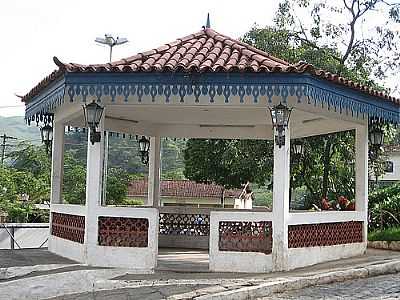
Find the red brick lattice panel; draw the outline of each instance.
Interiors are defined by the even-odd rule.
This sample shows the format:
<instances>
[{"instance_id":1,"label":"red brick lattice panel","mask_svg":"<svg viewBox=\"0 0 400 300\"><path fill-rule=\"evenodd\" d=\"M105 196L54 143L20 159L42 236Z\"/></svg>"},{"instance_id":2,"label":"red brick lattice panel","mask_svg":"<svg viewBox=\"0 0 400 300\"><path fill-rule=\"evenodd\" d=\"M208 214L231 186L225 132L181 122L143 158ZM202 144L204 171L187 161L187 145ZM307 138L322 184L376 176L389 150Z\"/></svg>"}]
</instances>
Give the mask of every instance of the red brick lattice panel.
<instances>
[{"instance_id":1,"label":"red brick lattice panel","mask_svg":"<svg viewBox=\"0 0 400 300\"><path fill-rule=\"evenodd\" d=\"M349 222L339 222L331 223L311 224L289 225L288 234L288 238L289 248L301 248L305 247L328 246L353 243L358 243L363 241L363 221L351 221Z\"/></svg>"},{"instance_id":2,"label":"red brick lattice panel","mask_svg":"<svg viewBox=\"0 0 400 300\"><path fill-rule=\"evenodd\" d=\"M60 213L52 212L52 216L51 235L61 238L69 240L75 242L83 244L84 243L85 227L85 217L83 216L73 215Z\"/></svg>"},{"instance_id":3,"label":"red brick lattice panel","mask_svg":"<svg viewBox=\"0 0 400 300\"><path fill-rule=\"evenodd\" d=\"M210 228L209 219L209 215L205 214L184 214L164 213L160 213L159 220L159 233L162 235L174 235L197 236L209 236Z\"/></svg>"},{"instance_id":4,"label":"red brick lattice panel","mask_svg":"<svg viewBox=\"0 0 400 300\"><path fill-rule=\"evenodd\" d=\"M148 219L142 218L111 217L103 217L98 217L98 244L101 246L128 247L148 247L148 233L149 223Z\"/></svg>"},{"instance_id":5,"label":"red brick lattice panel","mask_svg":"<svg viewBox=\"0 0 400 300\"><path fill-rule=\"evenodd\" d=\"M253 222L243 221L239 222L235 221L221 221L219 224L219 251L258 252L269 254L272 252L272 222L268 221Z\"/></svg>"}]
</instances>

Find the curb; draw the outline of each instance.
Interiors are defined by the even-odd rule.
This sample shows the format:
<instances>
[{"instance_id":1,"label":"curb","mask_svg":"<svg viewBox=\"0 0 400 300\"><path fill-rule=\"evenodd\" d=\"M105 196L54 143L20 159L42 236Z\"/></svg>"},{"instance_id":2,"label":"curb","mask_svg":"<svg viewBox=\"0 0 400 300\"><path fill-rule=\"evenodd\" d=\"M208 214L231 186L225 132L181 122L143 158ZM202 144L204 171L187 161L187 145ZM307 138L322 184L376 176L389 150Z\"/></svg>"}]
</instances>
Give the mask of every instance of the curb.
<instances>
[{"instance_id":1,"label":"curb","mask_svg":"<svg viewBox=\"0 0 400 300\"><path fill-rule=\"evenodd\" d=\"M264 283L254 286L241 288L234 290L217 293L209 295L204 295L192 298L198 300L241 300L256 299L262 297L269 296L272 294L292 290L300 289L316 285L338 282L382 275L400 272L400 260L396 260L376 265L369 265L352 269L340 271L336 271L320 274L303 277L297 277L279 278L271 282Z\"/></svg>"},{"instance_id":2,"label":"curb","mask_svg":"<svg viewBox=\"0 0 400 300\"><path fill-rule=\"evenodd\" d=\"M400 251L400 241L368 241L368 247L377 249L390 250L396 251Z\"/></svg>"},{"instance_id":3,"label":"curb","mask_svg":"<svg viewBox=\"0 0 400 300\"><path fill-rule=\"evenodd\" d=\"M0 280L6 280L15 278L28 275L34 272L39 272L55 270L70 267L83 266L80 264L49 264L47 265L35 265L31 266L15 267L0 267Z\"/></svg>"}]
</instances>

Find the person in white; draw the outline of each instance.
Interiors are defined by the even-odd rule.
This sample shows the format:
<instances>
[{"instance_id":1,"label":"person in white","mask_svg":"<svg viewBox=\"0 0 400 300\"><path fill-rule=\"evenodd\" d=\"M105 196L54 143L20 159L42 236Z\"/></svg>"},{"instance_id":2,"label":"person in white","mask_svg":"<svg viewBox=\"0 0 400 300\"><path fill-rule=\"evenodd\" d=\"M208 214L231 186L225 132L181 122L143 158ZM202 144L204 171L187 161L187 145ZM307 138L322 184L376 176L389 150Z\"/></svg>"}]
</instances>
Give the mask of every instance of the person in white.
<instances>
[{"instance_id":1,"label":"person in white","mask_svg":"<svg viewBox=\"0 0 400 300\"><path fill-rule=\"evenodd\" d=\"M250 182L247 182L244 187L238 199L235 199L235 208L242 209L252 209L252 203L254 199L254 194L250 187Z\"/></svg>"}]
</instances>

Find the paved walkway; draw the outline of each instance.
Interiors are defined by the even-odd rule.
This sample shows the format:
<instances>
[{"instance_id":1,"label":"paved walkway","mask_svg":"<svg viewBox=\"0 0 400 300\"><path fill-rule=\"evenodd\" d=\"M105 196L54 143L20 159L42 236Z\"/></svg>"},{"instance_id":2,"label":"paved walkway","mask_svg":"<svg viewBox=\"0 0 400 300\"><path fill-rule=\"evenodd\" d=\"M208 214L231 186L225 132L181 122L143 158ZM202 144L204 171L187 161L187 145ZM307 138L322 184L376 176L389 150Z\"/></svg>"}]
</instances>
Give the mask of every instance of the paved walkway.
<instances>
[{"instance_id":1,"label":"paved walkway","mask_svg":"<svg viewBox=\"0 0 400 300\"><path fill-rule=\"evenodd\" d=\"M381 276L348 281L344 282L326 285L321 285L285 293L275 294L270 297L266 297L261 299L268 299L305 300L323 299L325 300L336 299L363 299L367 300L378 299L400 299L400 273L396 274L386 275Z\"/></svg>"},{"instance_id":2,"label":"paved walkway","mask_svg":"<svg viewBox=\"0 0 400 300\"><path fill-rule=\"evenodd\" d=\"M276 291L275 284L281 284L286 288L288 283L298 287L311 286L306 281L314 284L330 282L352 278L349 274L360 274L364 277L373 274L378 275L383 273L372 271L382 265L396 265L396 269L391 269L400 271L400 252L376 250L369 250L367 255L322 264L285 273L254 274L236 273L212 273L208 271L208 253L203 251L174 250L160 249L158 268L155 273L144 275L132 274L131 270L127 269L95 268L78 264L52 254L45 250L27 250L0 251L0 299L68 299L72 300L95 299L176 299L232 299L234 294L236 299L245 299L249 295L254 298L269 294L270 289ZM297 298L296 294L287 296ZM282 293L276 297L287 295Z\"/></svg>"}]
</instances>

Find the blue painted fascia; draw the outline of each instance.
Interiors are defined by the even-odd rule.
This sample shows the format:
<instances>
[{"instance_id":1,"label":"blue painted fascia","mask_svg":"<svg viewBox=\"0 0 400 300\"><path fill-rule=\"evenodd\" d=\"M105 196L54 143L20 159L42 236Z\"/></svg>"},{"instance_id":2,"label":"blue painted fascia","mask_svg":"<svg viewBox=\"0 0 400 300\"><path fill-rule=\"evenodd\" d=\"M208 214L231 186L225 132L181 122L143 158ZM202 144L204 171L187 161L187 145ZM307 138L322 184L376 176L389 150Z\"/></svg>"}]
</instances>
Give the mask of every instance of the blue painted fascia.
<instances>
[{"instance_id":1,"label":"blue painted fascia","mask_svg":"<svg viewBox=\"0 0 400 300\"><path fill-rule=\"evenodd\" d=\"M377 97L325 80L321 79L309 74L277 73L203 73L185 73L181 72L171 73L152 72L146 73L65 73L64 76L52 84L29 102L26 107L27 115L31 115L32 112L42 114L49 107L61 105L65 98L60 99L61 91L65 92L66 86L100 86L109 85L111 86L133 84L159 86L176 86L180 85L193 86L214 86L230 85L258 87L265 85L275 86L284 86L288 87L295 86L304 88L306 97L310 92L319 97L319 101L323 104L327 101L329 107L333 102L336 106L340 102L340 109L352 109L356 104L359 111L361 106L372 115L374 110L386 111L392 121L400 123L400 106L388 100ZM325 100L328 98L333 100Z\"/></svg>"},{"instance_id":2,"label":"blue painted fascia","mask_svg":"<svg viewBox=\"0 0 400 300\"><path fill-rule=\"evenodd\" d=\"M388 100L377 97L337 84L321 79L309 74L277 73L182 73L161 73L151 72L147 73L66 73L66 84L122 84L133 83L156 84L194 84L219 84L223 85L228 84L265 84L296 85L300 84L314 86L339 95L356 100L359 102L368 104L394 111L399 111L399 106Z\"/></svg>"}]
</instances>

